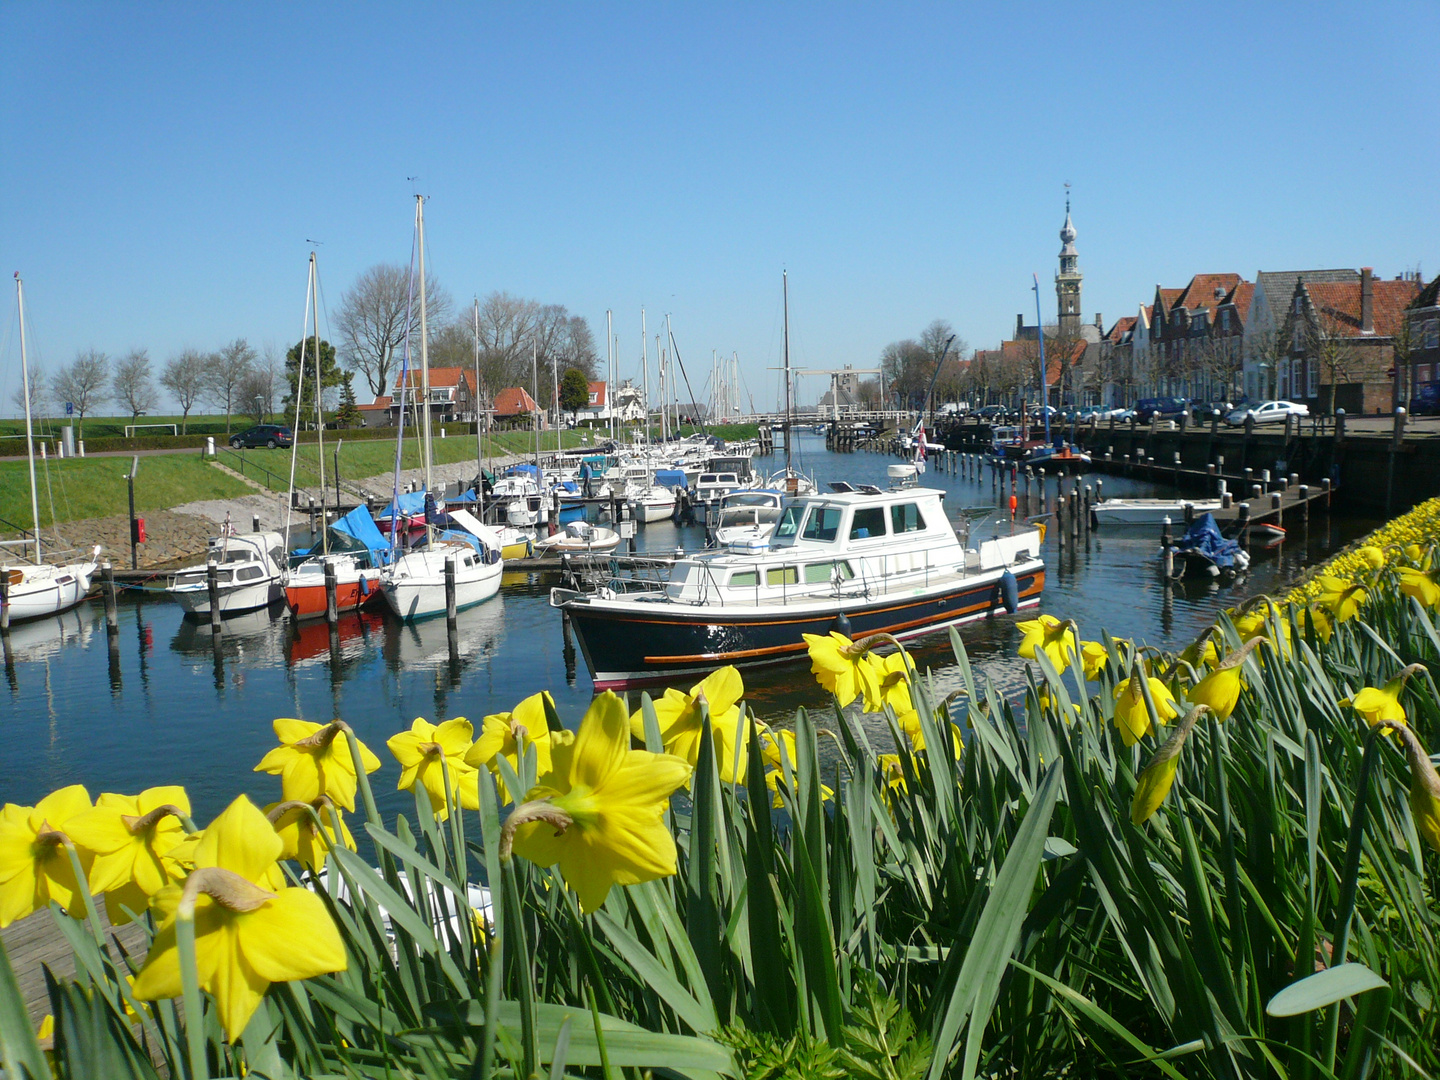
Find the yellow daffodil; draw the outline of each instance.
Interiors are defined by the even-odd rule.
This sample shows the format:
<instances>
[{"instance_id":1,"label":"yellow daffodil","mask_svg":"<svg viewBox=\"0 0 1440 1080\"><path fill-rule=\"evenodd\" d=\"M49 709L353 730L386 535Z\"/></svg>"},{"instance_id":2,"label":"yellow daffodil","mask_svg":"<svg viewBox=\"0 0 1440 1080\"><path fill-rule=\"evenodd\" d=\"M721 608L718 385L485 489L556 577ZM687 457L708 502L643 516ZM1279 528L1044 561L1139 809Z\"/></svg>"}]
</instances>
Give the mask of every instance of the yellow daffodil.
<instances>
[{"instance_id":1,"label":"yellow daffodil","mask_svg":"<svg viewBox=\"0 0 1440 1080\"><path fill-rule=\"evenodd\" d=\"M67 848L71 841L66 830L71 819L92 807L88 793L82 785L72 785L51 793L33 807L5 804L0 810L0 929L56 901L76 918L84 915L84 893L76 879ZM76 848L82 870L88 875L93 858L89 851Z\"/></svg>"},{"instance_id":2,"label":"yellow daffodil","mask_svg":"<svg viewBox=\"0 0 1440 1080\"><path fill-rule=\"evenodd\" d=\"M547 690L523 699L511 712L488 715L483 719L480 732L465 757L466 763L477 768L486 767L499 778L496 757L504 757L519 774L519 742L523 735L527 746L534 746L536 754L536 777L543 775L551 770L551 743L545 705L548 700L552 710L555 702ZM510 801L503 779L498 779L501 801Z\"/></svg>"},{"instance_id":3,"label":"yellow daffodil","mask_svg":"<svg viewBox=\"0 0 1440 1080\"><path fill-rule=\"evenodd\" d=\"M342 846L351 851L357 850L354 838L344 820L342 811L323 797L310 804L295 802L284 802L267 805L263 810L283 843L280 859L293 859L317 873L323 866L330 847ZM337 821L339 826L339 836L335 835ZM318 815L321 825L317 826L315 819Z\"/></svg>"},{"instance_id":4,"label":"yellow daffodil","mask_svg":"<svg viewBox=\"0 0 1440 1080\"><path fill-rule=\"evenodd\" d=\"M1333 634L1334 625L1327 608L1317 604L1312 604L1307 607L1308 617L1313 625L1316 636L1323 642L1328 642Z\"/></svg>"},{"instance_id":5,"label":"yellow daffodil","mask_svg":"<svg viewBox=\"0 0 1440 1080\"><path fill-rule=\"evenodd\" d=\"M1347 621L1355 615L1359 608L1366 600L1368 595L1364 587L1351 581L1328 575L1321 575L1318 580L1319 590L1318 602L1330 612L1337 623Z\"/></svg>"},{"instance_id":6,"label":"yellow daffodil","mask_svg":"<svg viewBox=\"0 0 1440 1080\"><path fill-rule=\"evenodd\" d=\"M698 763L702 728L702 701L707 705L714 751L721 779L728 783L744 782L748 761L748 728L741 722L739 704L744 692L743 682L737 668L727 666L714 671L687 693L671 688L653 704L665 752L683 759L693 767ZM643 711L637 711L630 719L631 734L640 742L644 741Z\"/></svg>"},{"instance_id":7,"label":"yellow daffodil","mask_svg":"<svg viewBox=\"0 0 1440 1080\"><path fill-rule=\"evenodd\" d=\"M958 762L961 758L964 744L960 728L952 722L950 725L952 742L952 749L954 760ZM925 751L925 741L923 731L918 726L911 738L911 745L914 752L919 753Z\"/></svg>"},{"instance_id":8,"label":"yellow daffodil","mask_svg":"<svg viewBox=\"0 0 1440 1080\"><path fill-rule=\"evenodd\" d=\"M912 674L910 668L911 662L905 652L898 651L885 656L870 653L865 657L874 671L879 687L880 700L891 707L897 714L913 711L915 707L910 685Z\"/></svg>"},{"instance_id":9,"label":"yellow daffodil","mask_svg":"<svg viewBox=\"0 0 1440 1080\"><path fill-rule=\"evenodd\" d=\"M1041 614L1035 619L1017 623L1017 628L1024 635L1017 654L1023 658L1034 659L1037 649L1042 649L1058 671L1062 671L1068 666L1076 648L1076 639L1070 623L1051 615Z\"/></svg>"},{"instance_id":10,"label":"yellow daffodil","mask_svg":"<svg viewBox=\"0 0 1440 1080\"><path fill-rule=\"evenodd\" d=\"M181 885L167 885L155 898L154 908L161 923L134 988L137 999L153 1001L182 995L182 980L177 942L177 918L185 914L194 920L196 964L200 988L212 994L222 1026L231 1042L240 1035L271 984L341 971L348 966L344 946L322 899L306 889L287 886L276 862L284 844L267 819L245 796L238 797L206 830L196 852L196 867Z\"/></svg>"},{"instance_id":11,"label":"yellow daffodil","mask_svg":"<svg viewBox=\"0 0 1440 1080\"><path fill-rule=\"evenodd\" d=\"M1373 569L1380 569L1385 565L1386 561L1384 553L1380 548L1372 545L1368 545L1360 547L1356 553L1359 559Z\"/></svg>"},{"instance_id":12,"label":"yellow daffodil","mask_svg":"<svg viewBox=\"0 0 1440 1080\"><path fill-rule=\"evenodd\" d=\"M1425 670L1422 664L1412 664L1403 669L1381 688L1366 686L1351 698L1340 700L1339 705L1352 708L1372 727L1382 723L1392 725L1405 726L1407 722L1406 712L1399 699L1410 674ZM1385 734L1393 736L1394 728L1387 726Z\"/></svg>"},{"instance_id":13,"label":"yellow daffodil","mask_svg":"<svg viewBox=\"0 0 1440 1080\"><path fill-rule=\"evenodd\" d=\"M1215 639L1216 629L1212 626L1203 635L1190 645L1180 654L1180 658L1195 668L1212 665L1218 662L1218 651Z\"/></svg>"},{"instance_id":14,"label":"yellow daffodil","mask_svg":"<svg viewBox=\"0 0 1440 1080\"><path fill-rule=\"evenodd\" d=\"M1397 572L1400 590L1406 595L1418 600L1424 607L1434 607L1440 603L1440 585L1424 571L1412 568L1399 568Z\"/></svg>"},{"instance_id":15,"label":"yellow daffodil","mask_svg":"<svg viewBox=\"0 0 1440 1080\"><path fill-rule=\"evenodd\" d=\"M478 810L478 770L465 761L472 744L473 727L464 717L458 717L436 725L417 717L409 731L400 733L387 740L387 746L403 769L396 790L413 790L417 781L422 784L430 799L432 810L441 821L449 817L444 776L448 773L450 788L450 802L464 809Z\"/></svg>"},{"instance_id":16,"label":"yellow daffodil","mask_svg":"<svg viewBox=\"0 0 1440 1080\"><path fill-rule=\"evenodd\" d=\"M281 775L283 798L288 801L312 802L323 795L347 810L354 810L358 782L352 754L346 735L348 728L341 720L323 725L291 718L278 718L273 721L273 730L281 745L269 751L253 771ZM381 762L363 743L359 743L360 756L367 774L377 771Z\"/></svg>"},{"instance_id":17,"label":"yellow daffodil","mask_svg":"<svg viewBox=\"0 0 1440 1080\"><path fill-rule=\"evenodd\" d=\"M183 787L166 786L147 789L136 797L102 792L93 808L81 812L69 821L65 830L77 846L91 851L95 859L87 875L92 892L105 894L108 918L116 925L131 921L127 911L140 913L149 905L149 898L177 877L164 857L187 835L181 819L190 815L190 803Z\"/></svg>"},{"instance_id":18,"label":"yellow daffodil","mask_svg":"<svg viewBox=\"0 0 1440 1080\"><path fill-rule=\"evenodd\" d=\"M1116 703L1114 713L1116 725L1121 734L1124 745L1132 746L1154 730L1144 697L1144 691L1137 677L1133 674L1116 686L1114 694ZM1178 715L1175 701L1167 685L1159 679L1145 675L1158 722L1163 725Z\"/></svg>"},{"instance_id":19,"label":"yellow daffodil","mask_svg":"<svg viewBox=\"0 0 1440 1080\"><path fill-rule=\"evenodd\" d=\"M773 796L772 804L773 808L780 809L784 807L784 801L782 797L782 788L786 793L790 793L790 787L782 778L781 771L777 769L770 769L765 774L765 780L767 787ZM822 783L821 788L821 796L823 802L833 800L834 794L833 790Z\"/></svg>"},{"instance_id":20,"label":"yellow daffodil","mask_svg":"<svg viewBox=\"0 0 1440 1080\"><path fill-rule=\"evenodd\" d=\"M788 761L788 767L793 770L797 761L797 749L794 731L786 729L770 729L762 732L760 736L763 761L768 765L777 768L783 768ZM785 759L782 762L782 746Z\"/></svg>"},{"instance_id":21,"label":"yellow daffodil","mask_svg":"<svg viewBox=\"0 0 1440 1080\"><path fill-rule=\"evenodd\" d=\"M1404 744L1411 772L1411 782L1409 800L1417 831L1422 839L1436 852L1440 852L1440 777L1421 743L1408 727L1401 727L1396 732Z\"/></svg>"},{"instance_id":22,"label":"yellow daffodil","mask_svg":"<svg viewBox=\"0 0 1440 1080\"><path fill-rule=\"evenodd\" d=\"M874 666L866 661L867 642L855 642L840 633L832 631L826 636L807 634L802 635L808 647L812 671L821 687L835 695L841 707L847 706L863 694L865 711L880 711L883 707L883 697Z\"/></svg>"},{"instance_id":23,"label":"yellow daffodil","mask_svg":"<svg viewBox=\"0 0 1440 1080\"><path fill-rule=\"evenodd\" d=\"M886 786L885 790L887 801L893 796L906 793L908 789L904 770L899 754L879 754L877 759L882 779Z\"/></svg>"},{"instance_id":24,"label":"yellow daffodil","mask_svg":"<svg viewBox=\"0 0 1440 1080\"><path fill-rule=\"evenodd\" d=\"M1204 705L1196 705L1184 718L1170 737L1155 753L1139 775L1131 809L1131 822L1136 825L1143 824L1158 810L1168 795L1177 774L1180 751L1199 717L1208 707Z\"/></svg>"},{"instance_id":25,"label":"yellow daffodil","mask_svg":"<svg viewBox=\"0 0 1440 1080\"><path fill-rule=\"evenodd\" d=\"M592 912L602 905L612 886L635 884L675 874L677 867L676 846L663 818L671 795L691 777L691 766L680 757L631 749L631 728L622 700L608 690L591 702L573 742L553 749L553 768L510 815L503 830L502 856L512 850L540 866L558 865L564 880L577 894L582 912Z\"/></svg>"},{"instance_id":26,"label":"yellow daffodil","mask_svg":"<svg viewBox=\"0 0 1440 1080\"><path fill-rule=\"evenodd\" d=\"M1206 676L1186 693L1191 704L1205 704L1222 722L1231 716L1238 702L1243 683L1241 666L1246 655L1259 645L1263 639L1257 637L1249 640L1227 656Z\"/></svg>"},{"instance_id":27,"label":"yellow daffodil","mask_svg":"<svg viewBox=\"0 0 1440 1080\"><path fill-rule=\"evenodd\" d=\"M1080 643L1083 674L1087 680L1095 680L1108 663L1109 655L1107 647L1103 642L1095 641L1084 641Z\"/></svg>"}]
</instances>

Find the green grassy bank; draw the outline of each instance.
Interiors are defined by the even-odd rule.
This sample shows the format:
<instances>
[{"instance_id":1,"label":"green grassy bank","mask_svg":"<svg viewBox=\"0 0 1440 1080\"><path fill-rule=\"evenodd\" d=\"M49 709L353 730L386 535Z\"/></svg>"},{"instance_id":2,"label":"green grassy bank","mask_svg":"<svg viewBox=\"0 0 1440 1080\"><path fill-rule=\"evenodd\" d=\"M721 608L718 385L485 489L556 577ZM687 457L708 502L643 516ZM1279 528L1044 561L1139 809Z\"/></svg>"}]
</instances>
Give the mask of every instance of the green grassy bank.
<instances>
[{"instance_id":1,"label":"green grassy bank","mask_svg":"<svg viewBox=\"0 0 1440 1080\"><path fill-rule=\"evenodd\" d=\"M128 509L127 475L132 459L121 457L56 460L35 464L42 528L52 524L125 513ZM244 484L202 460L196 452L145 457L141 461L136 483L136 506L138 513L166 509L189 501L238 497L250 491ZM0 523L0 531L31 527L31 513L26 461L22 460L0 461Z\"/></svg>"}]
</instances>

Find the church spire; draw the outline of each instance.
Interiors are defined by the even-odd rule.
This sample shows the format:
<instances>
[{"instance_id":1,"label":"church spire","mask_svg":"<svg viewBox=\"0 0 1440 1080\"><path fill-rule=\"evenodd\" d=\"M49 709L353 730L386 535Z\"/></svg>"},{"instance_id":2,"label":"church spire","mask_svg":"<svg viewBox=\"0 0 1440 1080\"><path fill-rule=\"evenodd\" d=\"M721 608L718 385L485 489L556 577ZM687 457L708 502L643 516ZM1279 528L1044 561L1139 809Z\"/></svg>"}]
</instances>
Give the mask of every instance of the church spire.
<instances>
[{"instance_id":1,"label":"church spire","mask_svg":"<svg viewBox=\"0 0 1440 1080\"><path fill-rule=\"evenodd\" d=\"M1059 255L1059 271L1056 276L1057 307L1059 330L1062 337L1078 336L1081 320L1081 285L1083 276L1078 267L1078 255L1074 245L1077 234L1071 219L1069 187L1066 183L1066 211L1065 220L1059 234L1063 245Z\"/></svg>"}]
</instances>

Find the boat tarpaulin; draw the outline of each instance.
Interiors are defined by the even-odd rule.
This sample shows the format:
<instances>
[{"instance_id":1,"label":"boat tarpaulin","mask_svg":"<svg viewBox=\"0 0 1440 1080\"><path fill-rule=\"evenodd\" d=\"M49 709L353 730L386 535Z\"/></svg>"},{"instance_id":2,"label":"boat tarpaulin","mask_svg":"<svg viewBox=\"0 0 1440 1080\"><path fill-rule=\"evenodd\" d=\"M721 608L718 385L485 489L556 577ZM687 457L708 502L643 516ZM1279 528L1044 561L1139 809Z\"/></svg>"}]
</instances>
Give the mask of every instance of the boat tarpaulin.
<instances>
[{"instance_id":1,"label":"boat tarpaulin","mask_svg":"<svg viewBox=\"0 0 1440 1080\"><path fill-rule=\"evenodd\" d=\"M452 524L457 525L482 541L497 552L504 546L499 531L493 527L482 523L466 510L457 508L450 511L448 516Z\"/></svg>"},{"instance_id":2,"label":"boat tarpaulin","mask_svg":"<svg viewBox=\"0 0 1440 1080\"><path fill-rule=\"evenodd\" d=\"M657 469L654 473L654 480L657 485L670 489L679 488L688 489L688 483L684 472L680 470L671 470Z\"/></svg>"},{"instance_id":3,"label":"boat tarpaulin","mask_svg":"<svg viewBox=\"0 0 1440 1080\"><path fill-rule=\"evenodd\" d=\"M398 500L399 513L403 515L423 514L426 507L426 499L424 490L413 492L401 493L396 500L387 505L377 517L386 518L393 517L396 512L396 504Z\"/></svg>"},{"instance_id":4,"label":"boat tarpaulin","mask_svg":"<svg viewBox=\"0 0 1440 1080\"><path fill-rule=\"evenodd\" d=\"M542 476L541 470L535 465L531 463L520 463L512 466L503 473L504 476L528 475L539 481Z\"/></svg>"},{"instance_id":5,"label":"boat tarpaulin","mask_svg":"<svg viewBox=\"0 0 1440 1080\"><path fill-rule=\"evenodd\" d=\"M1234 568L1236 554L1241 550L1238 542L1224 538L1212 514L1206 512L1194 520L1184 536L1175 545L1177 551L1198 553L1207 557L1221 570Z\"/></svg>"}]
</instances>

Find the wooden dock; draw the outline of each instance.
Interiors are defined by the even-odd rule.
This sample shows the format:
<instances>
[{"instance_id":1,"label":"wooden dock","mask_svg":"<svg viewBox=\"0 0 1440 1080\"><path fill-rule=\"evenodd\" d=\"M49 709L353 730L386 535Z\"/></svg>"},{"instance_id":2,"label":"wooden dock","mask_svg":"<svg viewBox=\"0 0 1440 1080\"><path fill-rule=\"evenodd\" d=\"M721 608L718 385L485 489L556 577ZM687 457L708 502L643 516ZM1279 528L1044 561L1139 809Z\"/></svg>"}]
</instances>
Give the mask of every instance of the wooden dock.
<instances>
[{"instance_id":1,"label":"wooden dock","mask_svg":"<svg viewBox=\"0 0 1440 1080\"><path fill-rule=\"evenodd\" d=\"M19 920L0 931L0 937L15 975L32 1024L36 1026L50 1010L44 971L47 966L58 978L72 976L75 970L73 951L50 911L46 909ZM112 937L118 939L125 951L138 960L143 958L145 947L145 933L136 923L113 929L105 915L104 901L97 898L100 921L108 940Z\"/></svg>"}]
</instances>

